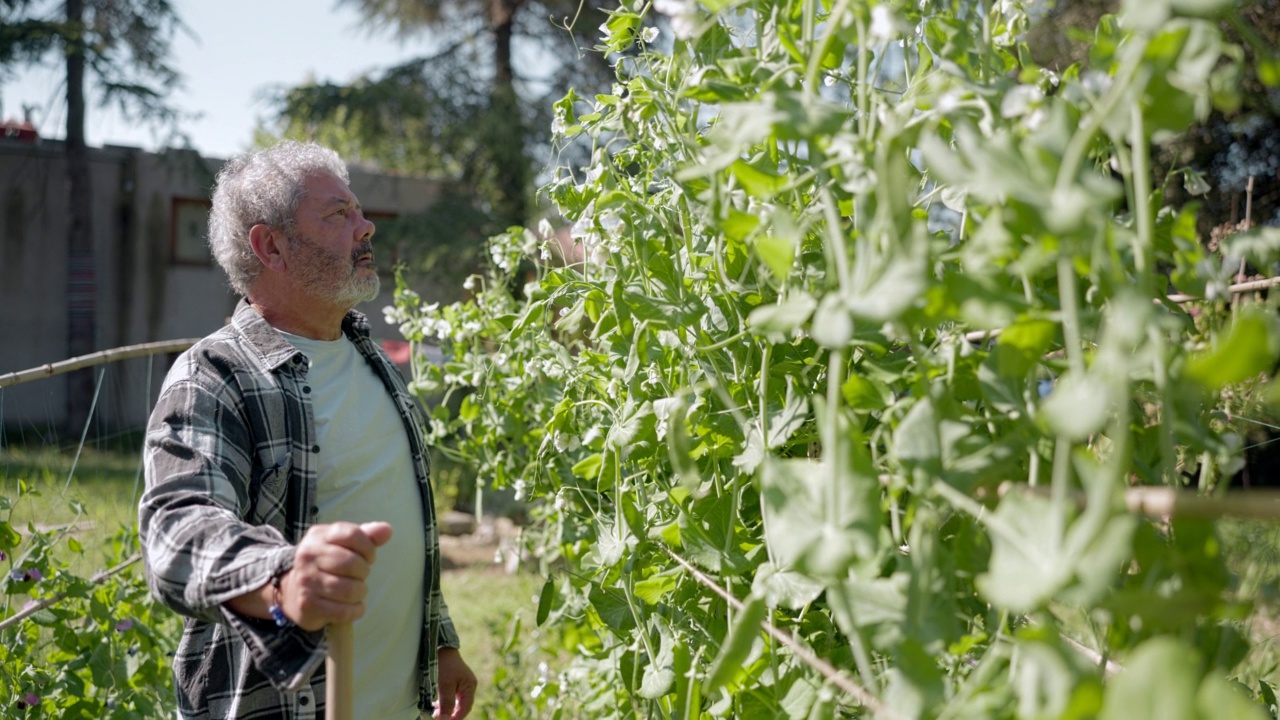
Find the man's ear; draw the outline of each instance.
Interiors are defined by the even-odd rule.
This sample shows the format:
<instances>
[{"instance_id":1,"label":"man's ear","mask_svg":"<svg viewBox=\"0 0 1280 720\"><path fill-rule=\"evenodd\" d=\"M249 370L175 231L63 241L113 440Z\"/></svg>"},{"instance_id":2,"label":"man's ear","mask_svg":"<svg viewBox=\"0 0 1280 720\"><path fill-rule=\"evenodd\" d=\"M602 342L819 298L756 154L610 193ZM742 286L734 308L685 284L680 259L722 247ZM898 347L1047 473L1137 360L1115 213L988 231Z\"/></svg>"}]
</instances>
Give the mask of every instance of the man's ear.
<instances>
[{"instance_id":1,"label":"man's ear","mask_svg":"<svg viewBox=\"0 0 1280 720\"><path fill-rule=\"evenodd\" d=\"M254 253L260 260L266 269L276 271L283 271L285 264L285 254L287 240L284 233L264 224L256 224L249 230L249 242Z\"/></svg>"}]
</instances>

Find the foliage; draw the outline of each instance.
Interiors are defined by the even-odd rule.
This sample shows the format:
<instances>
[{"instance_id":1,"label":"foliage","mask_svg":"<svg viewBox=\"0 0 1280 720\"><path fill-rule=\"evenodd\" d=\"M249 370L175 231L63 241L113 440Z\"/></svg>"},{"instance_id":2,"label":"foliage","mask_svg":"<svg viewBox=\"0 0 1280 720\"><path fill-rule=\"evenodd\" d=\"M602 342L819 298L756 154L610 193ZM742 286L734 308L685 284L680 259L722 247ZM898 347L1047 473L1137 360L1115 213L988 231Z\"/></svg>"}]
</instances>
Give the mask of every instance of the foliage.
<instances>
[{"instance_id":1,"label":"foliage","mask_svg":"<svg viewBox=\"0 0 1280 720\"><path fill-rule=\"evenodd\" d=\"M1269 378L1280 352L1274 300L1243 305L1226 288L1242 257L1262 268L1280 259L1280 234L1268 227L1237 234L1209 250L1195 232L1195 207L1166 206L1168 186L1198 180L1184 168L1153 178L1150 146L1235 101L1245 72L1274 89L1274 50L1252 46L1262 62L1246 67L1216 21L1236 17L1234 2L1130 1L1098 23L1085 64L1056 72L1034 65L1020 40L1030 20L1022 3L770 0L623 2L601 29L605 49L640 49L618 62L614 90L590 97L571 92L554 106L557 137L588 137L596 144L586 172L559 169L545 191L570 221L584 260L557 267L545 262L517 299L508 289L522 260L552 257L542 234L516 227L492 240L490 273L467 280L475 298L448 306L425 305L404 286L390 315L410 341L444 340L449 362L415 368L416 388L463 399L436 407L431 442L496 484L545 501L535 543L548 574L536 621L554 628L560 668L513 717L1266 717L1276 706L1271 684L1233 684L1248 646L1239 626L1254 600L1233 584L1214 522L1180 516L1140 520L1124 509L1121 490L1135 484L1222 491L1241 460L1228 397L1274 397ZM654 9L670 16L671 50L655 49ZM1185 304L1165 299L1174 291L1205 298Z\"/></svg>"},{"instance_id":2,"label":"foliage","mask_svg":"<svg viewBox=\"0 0 1280 720\"><path fill-rule=\"evenodd\" d=\"M30 522L23 528L12 525L21 504L38 500L39 491L24 480L18 480L16 499L0 496L0 569L4 570L0 636L0 718L50 717L117 720L160 717L172 703L172 675L168 664L180 630L178 618L152 601L137 565L97 578L82 576L72 568L83 564L87 550L67 526L43 530ZM136 533L122 529L94 562L105 562L104 567L117 568L140 551ZM14 618L36 604L58 599L21 620ZM86 507L75 501L69 507L75 517L85 517Z\"/></svg>"},{"instance_id":3,"label":"foliage","mask_svg":"<svg viewBox=\"0 0 1280 720\"><path fill-rule=\"evenodd\" d=\"M179 84L180 76L169 63L170 44L173 34L184 28L169 0L85 0L83 23L71 23L66 20L62 4L44 0L6 0L0 4L0 70L14 64L35 64L71 45L84 48L87 67L98 93L97 105L117 107L125 118L153 122L159 127L172 127L180 114L164 100Z\"/></svg>"}]
</instances>

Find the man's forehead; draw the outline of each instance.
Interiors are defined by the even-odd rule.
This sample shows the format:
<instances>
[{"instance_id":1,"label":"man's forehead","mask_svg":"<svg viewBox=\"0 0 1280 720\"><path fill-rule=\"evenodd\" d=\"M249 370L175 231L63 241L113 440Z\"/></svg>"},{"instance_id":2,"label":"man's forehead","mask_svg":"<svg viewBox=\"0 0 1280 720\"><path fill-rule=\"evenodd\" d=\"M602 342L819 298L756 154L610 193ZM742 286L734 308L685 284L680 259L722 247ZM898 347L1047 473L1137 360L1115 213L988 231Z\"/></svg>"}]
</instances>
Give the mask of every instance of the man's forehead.
<instances>
[{"instance_id":1,"label":"man's forehead","mask_svg":"<svg viewBox=\"0 0 1280 720\"><path fill-rule=\"evenodd\" d=\"M343 180L333 175L325 173L309 176L304 184L306 191L304 202L308 200L322 204L335 204L358 203L358 199Z\"/></svg>"}]
</instances>

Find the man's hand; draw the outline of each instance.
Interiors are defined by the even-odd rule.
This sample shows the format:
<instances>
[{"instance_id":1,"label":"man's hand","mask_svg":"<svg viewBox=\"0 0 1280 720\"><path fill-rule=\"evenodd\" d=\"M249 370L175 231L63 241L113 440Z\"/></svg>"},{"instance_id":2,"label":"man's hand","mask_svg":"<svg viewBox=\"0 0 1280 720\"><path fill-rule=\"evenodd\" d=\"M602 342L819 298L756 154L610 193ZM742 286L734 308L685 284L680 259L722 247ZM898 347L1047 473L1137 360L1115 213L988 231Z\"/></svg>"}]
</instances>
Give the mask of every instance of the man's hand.
<instances>
[{"instance_id":1,"label":"man's hand","mask_svg":"<svg viewBox=\"0 0 1280 720\"><path fill-rule=\"evenodd\" d=\"M438 673L439 697L433 717L443 720L462 720L467 717L472 707L477 686L477 678L462 658L460 652L453 648L441 648L438 652Z\"/></svg>"},{"instance_id":2,"label":"man's hand","mask_svg":"<svg viewBox=\"0 0 1280 720\"><path fill-rule=\"evenodd\" d=\"M301 628L311 631L318 630L331 623L352 623L365 613L366 581L376 557L376 549L390 539L393 528L386 522L373 522L357 525L349 521L311 526L297 547L292 569L281 577L279 602L286 616Z\"/></svg>"}]
</instances>

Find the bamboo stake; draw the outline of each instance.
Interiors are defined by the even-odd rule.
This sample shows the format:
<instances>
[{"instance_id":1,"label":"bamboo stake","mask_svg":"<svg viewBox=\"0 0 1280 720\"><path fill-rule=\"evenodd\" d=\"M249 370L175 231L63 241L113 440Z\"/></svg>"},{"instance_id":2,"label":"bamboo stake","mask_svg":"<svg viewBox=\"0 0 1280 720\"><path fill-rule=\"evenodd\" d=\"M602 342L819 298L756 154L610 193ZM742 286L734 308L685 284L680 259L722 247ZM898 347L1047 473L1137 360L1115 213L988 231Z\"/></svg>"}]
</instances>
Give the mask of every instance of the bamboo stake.
<instances>
[{"instance_id":1,"label":"bamboo stake","mask_svg":"<svg viewBox=\"0 0 1280 720\"><path fill-rule=\"evenodd\" d=\"M798 641L788 633L765 620L761 624L766 633L791 650L800 661L814 669L833 685L847 693L878 717L887 718L898 717L886 709L877 698L846 675ZM714 581L669 548L660 545L664 551L694 577L697 581L713 591L738 611L744 607L742 602L717 585Z\"/></svg>"},{"instance_id":2,"label":"bamboo stake","mask_svg":"<svg viewBox=\"0 0 1280 720\"><path fill-rule=\"evenodd\" d=\"M1280 285L1280 276L1232 284L1226 288L1226 293L1234 296L1245 293L1264 290ZM967 342L974 343L997 337L1001 331L1001 327L989 330L981 330L966 332L964 337ZM1199 296L1186 294L1174 294L1164 298L1169 302L1179 304L1201 299Z\"/></svg>"},{"instance_id":3,"label":"bamboo stake","mask_svg":"<svg viewBox=\"0 0 1280 720\"><path fill-rule=\"evenodd\" d=\"M327 637L329 644L329 651L326 661L326 720L354 720L353 704L354 696L353 670L354 660L354 641L352 624L347 623L337 623L327 626Z\"/></svg>"},{"instance_id":4,"label":"bamboo stake","mask_svg":"<svg viewBox=\"0 0 1280 720\"><path fill-rule=\"evenodd\" d=\"M1218 497L1201 495L1191 491L1181 491L1171 487L1144 486L1126 488L1124 492L1125 507L1130 513L1162 518L1169 517L1187 517L1209 519L1228 517L1253 520L1274 521L1280 520L1280 490L1250 490L1246 492L1230 492ZM999 485L998 494L1001 498L1013 490L1031 494L1048 495L1043 489L1009 482ZM1087 502L1084 492L1075 492L1072 497L1077 507L1084 507Z\"/></svg>"},{"instance_id":5,"label":"bamboo stake","mask_svg":"<svg viewBox=\"0 0 1280 720\"><path fill-rule=\"evenodd\" d=\"M196 343L198 339L179 339L119 347L11 373L0 375L0 388L48 377L102 364L140 357L184 351Z\"/></svg>"}]
</instances>

